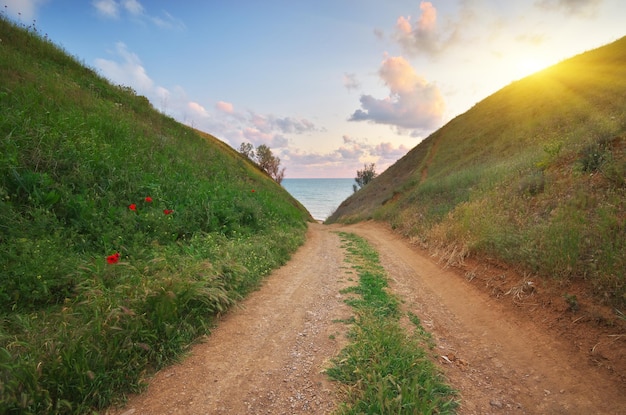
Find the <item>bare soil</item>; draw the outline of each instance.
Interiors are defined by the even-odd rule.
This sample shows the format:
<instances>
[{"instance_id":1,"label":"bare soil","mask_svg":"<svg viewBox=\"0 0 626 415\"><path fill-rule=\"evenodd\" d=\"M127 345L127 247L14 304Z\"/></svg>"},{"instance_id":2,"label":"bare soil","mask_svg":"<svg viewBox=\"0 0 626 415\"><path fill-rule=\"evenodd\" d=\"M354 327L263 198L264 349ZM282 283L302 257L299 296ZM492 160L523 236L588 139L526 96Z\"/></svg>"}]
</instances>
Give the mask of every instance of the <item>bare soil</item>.
<instances>
[{"instance_id":1,"label":"bare soil","mask_svg":"<svg viewBox=\"0 0 626 415\"><path fill-rule=\"evenodd\" d=\"M151 379L145 393L131 397L125 407L108 409L106 414L326 414L332 412L341 398L341 386L327 379L323 371L346 343L347 326L342 321L353 315L339 291L352 283L354 275L346 263L337 231L353 232L367 239L379 252L381 263L387 271L391 290L399 296L405 309L416 313L437 343L432 355L450 384L459 392L461 414L626 414L626 324L610 309L594 305L583 287L538 281L519 275L493 262L473 262L469 260L455 268L445 268L437 260L380 224L369 222L350 226L311 224L306 242L285 266L272 273L262 287L221 319L213 333L196 346L182 362L160 371ZM575 307L563 297L564 293L576 296Z\"/></svg>"}]
</instances>

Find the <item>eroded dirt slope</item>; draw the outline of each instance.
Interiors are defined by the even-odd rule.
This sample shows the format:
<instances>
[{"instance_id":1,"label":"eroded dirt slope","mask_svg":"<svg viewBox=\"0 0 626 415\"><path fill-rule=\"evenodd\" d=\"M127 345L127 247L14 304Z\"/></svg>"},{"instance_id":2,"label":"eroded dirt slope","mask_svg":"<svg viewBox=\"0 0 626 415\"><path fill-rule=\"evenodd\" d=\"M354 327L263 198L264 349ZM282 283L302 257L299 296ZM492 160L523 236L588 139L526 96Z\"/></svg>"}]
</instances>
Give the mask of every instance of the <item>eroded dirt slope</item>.
<instances>
[{"instance_id":1,"label":"eroded dirt slope","mask_svg":"<svg viewBox=\"0 0 626 415\"><path fill-rule=\"evenodd\" d=\"M222 319L212 335L194 348L185 361L157 373L144 394L132 397L124 408L108 410L110 414L327 414L336 407L337 387L321 372L345 344L346 325L338 321L352 315L339 291L352 282L336 230L353 232L366 238L377 250L389 277L391 288L402 298L405 309L415 312L435 338L437 346L432 353L450 382L459 392L461 414L626 414L626 389L620 372L624 368L618 352L610 363L599 364L585 347L573 347L574 339L554 334L550 328L516 308L511 301L505 301L472 283L458 270L446 269L380 224L364 223L348 226L310 224L307 242L286 265L272 274L262 288ZM598 330L589 334L622 351L625 346L618 327L613 327L614 336ZM544 324L553 310L541 315ZM524 300L537 301L530 292Z\"/></svg>"}]
</instances>

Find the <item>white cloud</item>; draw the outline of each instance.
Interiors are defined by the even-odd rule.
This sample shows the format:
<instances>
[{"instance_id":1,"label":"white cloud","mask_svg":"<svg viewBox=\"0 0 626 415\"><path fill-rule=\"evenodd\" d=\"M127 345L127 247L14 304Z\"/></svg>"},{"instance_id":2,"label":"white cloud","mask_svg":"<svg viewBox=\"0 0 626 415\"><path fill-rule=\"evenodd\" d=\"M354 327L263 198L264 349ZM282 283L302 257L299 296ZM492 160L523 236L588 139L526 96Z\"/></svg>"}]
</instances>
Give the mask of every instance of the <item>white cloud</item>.
<instances>
[{"instance_id":1,"label":"white cloud","mask_svg":"<svg viewBox=\"0 0 626 415\"><path fill-rule=\"evenodd\" d=\"M106 18L119 19L122 15L122 11L131 16L136 21L143 22L148 21L160 28L183 30L186 28L184 22L176 18L166 11L162 11L162 15L158 16L147 13L145 7L141 4L139 0L94 0L92 4L98 14Z\"/></svg>"},{"instance_id":2,"label":"white cloud","mask_svg":"<svg viewBox=\"0 0 626 415\"><path fill-rule=\"evenodd\" d=\"M198 115L202 117L208 117L209 115L205 108L201 105L198 103L193 101L188 103L188 107L193 113Z\"/></svg>"},{"instance_id":3,"label":"white cloud","mask_svg":"<svg viewBox=\"0 0 626 415\"><path fill-rule=\"evenodd\" d=\"M442 95L437 87L433 84L429 83L415 72L411 65L402 57L388 57L382 63L379 73L380 77L389 89L389 96L382 99L375 98L370 95L362 95L360 99L361 107L350 116L349 121L369 121L380 124L385 124L397 127L402 130L412 130L425 131L433 129L441 123L445 107L445 103Z\"/></svg>"},{"instance_id":4,"label":"white cloud","mask_svg":"<svg viewBox=\"0 0 626 415\"><path fill-rule=\"evenodd\" d=\"M162 12L162 17L158 16L150 16L149 19L157 26L164 29L168 29L185 30L186 26L183 21L173 16L169 13L165 11Z\"/></svg>"},{"instance_id":5,"label":"white cloud","mask_svg":"<svg viewBox=\"0 0 626 415\"><path fill-rule=\"evenodd\" d=\"M36 18L37 9L48 0L5 0L0 3L4 5L4 10L7 12L8 16L16 20L20 20L24 23L29 23Z\"/></svg>"},{"instance_id":6,"label":"white cloud","mask_svg":"<svg viewBox=\"0 0 626 415\"><path fill-rule=\"evenodd\" d=\"M144 7L136 0L123 0L121 4L124 8L128 12L133 15L142 15L144 11Z\"/></svg>"},{"instance_id":7,"label":"white cloud","mask_svg":"<svg viewBox=\"0 0 626 415\"><path fill-rule=\"evenodd\" d=\"M109 18L119 18L119 4L114 0L94 0L92 3L98 14L104 17Z\"/></svg>"},{"instance_id":8,"label":"white cloud","mask_svg":"<svg viewBox=\"0 0 626 415\"><path fill-rule=\"evenodd\" d=\"M115 46L115 51L112 53L122 60L118 61L103 59L96 59L96 65L102 72L105 76L115 83L132 87L139 93L149 97L158 95L152 80L147 74L138 56L128 50L126 45L122 42L118 42Z\"/></svg>"}]
</instances>

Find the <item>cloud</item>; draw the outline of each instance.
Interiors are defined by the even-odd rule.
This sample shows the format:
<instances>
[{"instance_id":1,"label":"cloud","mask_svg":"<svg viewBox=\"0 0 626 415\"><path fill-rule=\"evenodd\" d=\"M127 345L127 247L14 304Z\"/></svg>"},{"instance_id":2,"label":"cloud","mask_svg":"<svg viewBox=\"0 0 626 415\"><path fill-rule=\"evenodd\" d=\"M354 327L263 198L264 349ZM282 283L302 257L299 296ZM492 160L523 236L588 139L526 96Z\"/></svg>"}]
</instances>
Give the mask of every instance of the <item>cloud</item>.
<instances>
[{"instance_id":1,"label":"cloud","mask_svg":"<svg viewBox=\"0 0 626 415\"><path fill-rule=\"evenodd\" d=\"M146 21L150 22L159 28L184 30L186 26L181 20L174 17L166 11L162 11L162 16L153 15L146 12L145 7L137 0L94 0L92 4L98 14L104 18L119 19L124 11L136 21L142 22Z\"/></svg>"},{"instance_id":2,"label":"cloud","mask_svg":"<svg viewBox=\"0 0 626 415\"><path fill-rule=\"evenodd\" d=\"M199 120L203 129L230 143L233 147L237 147L243 142L249 142L256 146L265 144L272 148L284 148L289 144L289 135L299 135L323 130L306 118L283 117L272 114L261 114L251 111L238 112L231 102L219 101L214 105L215 113L210 119Z\"/></svg>"},{"instance_id":3,"label":"cloud","mask_svg":"<svg viewBox=\"0 0 626 415\"><path fill-rule=\"evenodd\" d=\"M229 114L233 114L234 112L234 108L233 104L226 102L222 101L218 101L215 106L218 111Z\"/></svg>"},{"instance_id":4,"label":"cloud","mask_svg":"<svg viewBox=\"0 0 626 415\"><path fill-rule=\"evenodd\" d=\"M395 162L406 154L410 149L410 148L402 144L398 147L394 147L392 143L388 142L383 142L376 145L370 150L370 154L378 157L380 161L385 162Z\"/></svg>"},{"instance_id":5,"label":"cloud","mask_svg":"<svg viewBox=\"0 0 626 415\"><path fill-rule=\"evenodd\" d=\"M281 150L280 158L288 173L289 177L354 177L355 172L363 167L364 163L375 163L377 172L381 172L406 154L410 149L403 145L396 147L390 143L381 143L374 145L368 144L366 140L344 135L342 139L344 143L335 149L325 153L305 152L288 148Z\"/></svg>"},{"instance_id":6,"label":"cloud","mask_svg":"<svg viewBox=\"0 0 626 415\"><path fill-rule=\"evenodd\" d=\"M257 147L262 144L267 145L274 150L277 149L287 147L288 143L288 139L280 134L265 133L254 128L248 127L242 131L242 135L245 140L251 143Z\"/></svg>"},{"instance_id":7,"label":"cloud","mask_svg":"<svg viewBox=\"0 0 626 415\"><path fill-rule=\"evenodd\" d=\"M414 25L410 16L406 17L402 16L397 19L396 26L396 38L405 51L412 54L422 53L435 54L441 52L447 43L451 42L452 36L445 40L441 31L438 32L437 11L433 4L423 0L420 4L420 9L421 13Z\"/></svg>"},{"instance_id":8,"label":"cloud","mask_svg":"<svg viewBox=\"0 0 626 415\"><path fill-rule=\"evenodd\" d=\"M205 108L203 106L196 102L192 101L188 103L188 108L194 113L202 117L208 117L209 115Z\"/></svg>"},{"instance_id":9,"label":"cloud","mask_svg":"<svg viewBox=\"0 0 626 415\"><path fill-rule=\"evenodd\" d=\"M119 4L114 0L95 0L91 3L96 10L98 14L104 17L109 18L115 18L115 19L119 18Z\"/></svg>"},{"instance_id":10,"label":"cloud","mask_svg":"<svg viewBox=\"0 0 626 415\"><path fill-rule=\"evenodd\" d=\"M34 20L37 13L37 9L49 0L6 0L1 4L4 4L4 9L11 18L25 22L29 23Z\"/></svg>"},{"instance_id":11,"label":"cloud","mask_svg":"<svg viewBox=\"0 0 626 415\"><path fill-rule=\"evenodd\" d=\"M318 129L313 122L303 118L299 119L291 117L278 117L274 115L261 115L250 111L247 121L253 125L261 131L266 133L273 132L279 132L285 134L304 134L302 133L317 131Z\"/></svg>"},{"instance_id":12,"label":"cloud","mask_svg":"<svg viewBox=\"0 0 626 415\"><path fill-rule=\"evenodd\" d=\"M594 17L596 14L603 0L537 0L535 3L536 6L545 10L564 12L565 14L572 15L576 15L584 17Z\"/></svg>"},{"instance_id":13,"label":"cloud","mask_svg":"<svg viewBox=\"0 0 626 415\"><path fill-rule=\"evenodd\" d=\"M351 90L356 90L360 88L361 86L360 82L356 79L356 74L352 73L345 73L343 76L343 84L346 89L350 91Z\"/></svg>"},{"instance_id":14,"label":"cloud","mask_svg":"<svg viewBox=\"0 0 626 415\"><path fill-rule=\"evenodd\" d=\"M303 133L315 131L317 128L314 123L306 119L298 119L290 117L270 117L270 122L273 127L274 128L284 133L288 133L303 134Z\"/></svg>"},{"instance_id":15,"label":"cloud","mask_svg":"<svg viewBox=\"0 0 626 415\"><path fill-rule=\"evenodd\" d=\"M144 7L136 0L123 0L121 3L124 9L133 15L142 15L144 12Z\"/></svg>"},{"instance_id":16,"label":"cloud","mask_svg":"<svg viewBox=\"0 0 626 415\"><path fill-rule=\"evenodd\" d=\"M168 29L185 30L186 26L183 21L173 16L169 13L165 11L162 12L163 17L155 16L150 16L149 19L157 26L161 28Z\"/></svg>"},{"instance_id":17,"label":"cloud","mask_svg":"<svg viewBox=\"0 0 626 415\"><path fill-rule=\"evenodd\" d=\"M107 60L102 58L96 59L96 66L104 75L115 83L122 85L130 86L135 89L138 93L149 96L152 95L158 95L153 81L147 74L138 56L128 50L126 45L122 42L117 42L113 54L122 61Z\"/></svg>"},{"instance_id":18,"label":"cloud","mask_svg":"<svg viewBox=\"0 0 626 415\"><path fill-rule=\"evenodd\" d=\"M349 121L367 121L394 126L402 129L423 131L433 129L441 122L445 107L444 99L438 88L418 75L409 63L402 57L388 57L382 63L379 73L380 77L389 89L389 96L382 99L375 98L370 95L362 95L360 99L361 109L356 110L350 117Z\"/></svg>"},{"instance_id":19,"label":"cloud","mask_svg":"<svg viewBox=\"0 0 626 415\"><path fill-rule=\"evenodd\" d=\"M373 32L374 36L379 40L383 40L385 39L385 35L383 30L377 28L373 30Z\"/></svg>"}]
</instances>

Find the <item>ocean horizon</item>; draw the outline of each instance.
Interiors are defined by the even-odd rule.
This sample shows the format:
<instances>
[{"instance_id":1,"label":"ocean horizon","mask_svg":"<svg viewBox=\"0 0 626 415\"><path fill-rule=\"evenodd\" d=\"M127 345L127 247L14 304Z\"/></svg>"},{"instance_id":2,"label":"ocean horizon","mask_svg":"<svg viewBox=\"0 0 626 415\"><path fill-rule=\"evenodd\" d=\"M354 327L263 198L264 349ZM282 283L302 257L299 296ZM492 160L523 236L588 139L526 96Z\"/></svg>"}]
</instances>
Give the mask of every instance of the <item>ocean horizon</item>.
<instances>
[{"instance_id":1,"label":"ocean horizon","mask_svg":"<svg viewBox=\"0 0 626 415\"><path fill-rule=\"evenodd\" d=\"M353 178L284 178L281 184L284 188L306 208L315 220L323 221L327 219L345 199L353 193L353 185L355 183Z\"/></svg>"}]
</instances>

